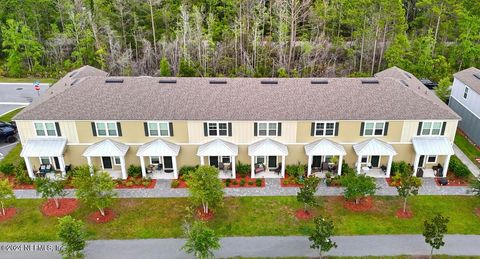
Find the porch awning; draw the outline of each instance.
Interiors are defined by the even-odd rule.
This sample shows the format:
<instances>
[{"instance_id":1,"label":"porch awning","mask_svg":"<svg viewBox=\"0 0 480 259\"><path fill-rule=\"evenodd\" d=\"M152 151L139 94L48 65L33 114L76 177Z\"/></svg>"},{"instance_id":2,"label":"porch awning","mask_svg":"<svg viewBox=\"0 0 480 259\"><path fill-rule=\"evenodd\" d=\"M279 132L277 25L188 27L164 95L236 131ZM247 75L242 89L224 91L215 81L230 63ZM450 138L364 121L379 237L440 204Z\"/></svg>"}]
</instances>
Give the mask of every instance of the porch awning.
<instances>
[{"instance_id":1,"label":"porch awning","mask_svg":"<svg viewBox=\"0 0 480 259\"><path fill-rule=\"evenodd\" d=\"M156 139L156 140L146 143L139 147L139 148L136 155L139 156L178 156L180 148L180 146L164 140L162 139Z\"/></svg>"},{"instance_id":2,"label":"porch awning","mask_svg":"<svg viewBox=\"0 0 480 259\"><path fill-rule=\"evenodd\" d=\"M413 137L413 140L412 140L415 152L419 155L453 155L454 153L451 142L449 141L447 137Z\"/></svg>"},{"instance_id":3,"label":"porch awning","mask_svg":"<svg viewBox=\"0 0 480 259\"><path fill-rule=\"evenodd\" d=\"M284 156L288 155L288 150L287 146L279 142L267 138L267 139L262 140L254 143L248 146L248 155L251 156Z\"/></svg>"},{"instance_id":4,"label":"porch awning","mask_svg":"<svg viewBox=\"0 0 480 259\"><path fill-rule=\"evenodd\" d=\"M87 148L83 154L83 156L88 157L113 156L125 156L125 155L129 148L129 146L125 144L109 139L106 139L92 145Z\"/></svg>"},{"instance_id":5,"label":"porch awning","mask_svg":"<svg viewBox=\"0 0 480 259\"><path fill-rule=\"evenodd\" d=\"M306 145L305 146L305 151L308 156L327 156L325 155L333 156L346 155L346 152L343 146L333 141L326 139L320 139L322 140L315 141Z\"/></svg>"},{"instance_id":6,"label":"porch awning","mask_svg":"<svg viewBox=\"0 0 480 259\"><path fill-rule=\"evenodd\" d=\"M197 156L237 156L238 154L238 146L232 143L220 139L216 139L214 140L206 143L199 146L197 153Z\"/></svg>"},{"instance_id":7,"label":"porch awning","mask_svg":"<svg viewBox=\"0 0 480 259\"><path fill-rule=\"evenodd\" d=\"M353 145L353 147L358 156L369 156L373 155L380 156L388 156L392 155L392 156L397 154L393 146L383 141L373 138L368 140L367 140L357 144Z\"/></svg>"},{"instance_id":8,"label":"porch awning","mask_svg":"<svg viewBox=\"0 0 480 259\"><path fill-rule=\"evenodd\" d=\"M23 157L55 157L62 156L64 153L67 140L64 138L35 138L31 139L28 139L22 149L20 156Z\"/></svg>"}]
</instances>

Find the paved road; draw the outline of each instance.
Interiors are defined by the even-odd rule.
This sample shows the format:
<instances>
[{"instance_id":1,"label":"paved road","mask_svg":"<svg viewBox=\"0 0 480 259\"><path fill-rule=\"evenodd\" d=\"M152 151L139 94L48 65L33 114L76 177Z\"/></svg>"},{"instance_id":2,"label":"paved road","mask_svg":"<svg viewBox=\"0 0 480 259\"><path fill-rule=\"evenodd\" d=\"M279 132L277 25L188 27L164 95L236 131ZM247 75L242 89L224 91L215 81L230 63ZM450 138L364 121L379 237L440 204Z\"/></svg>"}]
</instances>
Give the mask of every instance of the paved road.
<instances>
[{"instance_id":1,"label":"paved road","mask_svg":"<svg viewBox=\"0 0 480 259\"><path fill-rule=\"evenodd\" d=\"M0 83L0 115L19 107L25 106L31 103L39 94L34 90L33 83ZM40 94L46 90L49 86L49 84L40 84Z\"/></svg>"},{"instance_id":2,"label":"paved road","mask_svg":"<svg viewBox=\"0 0 480 259\"><path fill-rule=\"evenodd\" d=\"M375 256L418 255L427 255L430 251L429 246L425 244L422 235L373 235L369 236L339 236L334 238L339 247L326 254L337 256L366 256L371 255ZM239 256L248 257L258 256L263 257L271 257L304 256L308 257L317 256L317 251L310 249L307 237L300 236L272 237L229 237L221 239L221 249L215 252L216 258L222 258ZM184 239L147 239L143 240L102 240L90 241L85 251L88 258L114 258L118 259L129 258L192 258L180 250L184 243ZM447 235L445 239L446 245L434 253L441 254L471 256L480 255L480 235ZM4 248L0 254L0 258L60 258L57 251L29 251L18 252L4 251L10 244L23 245L28 244L31 250L34 245L48 245L53 250L60 244L53 242L49 242L39 243L0 243L0 249Z\"/></svg>"}]
</instances>

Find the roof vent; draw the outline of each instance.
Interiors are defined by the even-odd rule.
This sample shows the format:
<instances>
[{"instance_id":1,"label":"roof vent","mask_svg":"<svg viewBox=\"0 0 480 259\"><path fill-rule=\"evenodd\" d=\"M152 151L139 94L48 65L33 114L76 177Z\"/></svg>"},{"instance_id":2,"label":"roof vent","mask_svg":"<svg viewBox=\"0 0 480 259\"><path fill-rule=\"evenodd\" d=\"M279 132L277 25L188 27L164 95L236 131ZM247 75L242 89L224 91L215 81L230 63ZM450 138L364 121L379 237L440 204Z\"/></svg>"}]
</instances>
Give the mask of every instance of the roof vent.
<instances>
[{"instance_id":1,"label":"roof vent","mask_svg":"<svg viewBox=\"0 0 480 259\"><path fill-rule=\"evenodd\" d=\"M171 79L160 79L158 82L158 83L163 84L176 84L177 82L177 80Z\"/></svg>"},{"instance_id":2,"label":"roof vent","mask_svg":"<svg viewBox=\"0 0 480 259\"><path fill-rule=\"evenodd\" d=\"M105 80L105 83L123 83L124 81L124 79L118 78L109 78Z\"/></svg>"},{"instance_id":3,"label":"roof vent","mask_svg":"<svg viewBox=\"0 0 480 259\"><path fill-rule=\"evenodd\" d=\"M328 84L328 80L321 79L323 80L313 80L312 79L311 84Z\"/></svg>"},{"instance_id":4,"label":"roof vent","mask_svg":"<svg viewBox=\"0 0 480 259\"><path fill-rule=\"evenodd\" d=\"M361 83L364 84L379 84L379 81L376 79L361 79Z\"/></svg>"},{"instance_id":5,"label":"roof vent","mask_svg":"<svg viewBox=\"0 0 480 259\"><path fill-rule=\"evenodd\" d=\"M406 81L402 79L402 80L399 81L405 86L408 87L409 86L406 82Z\"/></svg>"},{"instance_id":6,"label":"roof vent","mask_svg":"<svg viewBox=\"0 0 480 259\"><path fill-rule=\"evenodd\" d=\"M278 81L274 80L263 80L262 79L261 84L278 84Z\"/></svg>"},{"instance_id":7,"label":"roof vent","mask_svg":"<svg viewBox=\"0 0 480 259\"><path fill-rule=\"evenodd\" d=\"M73 77L79 72L77 71L72 71L74 72L70 73L69 77Z\"/></svg>"},{"instance_id":8,"label":"roof vent","mask_svg":"<svg viewBox=\"0 0 480 259\"><path fill-rule=\"evenodd\" d=\"M472 74L478 79L480 79L480 74Z\"/></svg>"},{"instance_id":9,"label":"roof vent","mask_svg":"<svg viewBox=\"0 0 480 259\"><path fill-rule=\"evenodd\" d=\"M404 75L411 79L412 78L410 74L405 72L404 74L406 74Z\"/></svg>"},{"instance_id":10,"label":"roof vent","mask_svg":"<svg viewBox=\"0 0 480 259\"><path fill-rule=\"evenodd\" d=\"M210 80L209 83L212 84L227 84L227 81L225 80Z\"/></svg>"}]
</instances>

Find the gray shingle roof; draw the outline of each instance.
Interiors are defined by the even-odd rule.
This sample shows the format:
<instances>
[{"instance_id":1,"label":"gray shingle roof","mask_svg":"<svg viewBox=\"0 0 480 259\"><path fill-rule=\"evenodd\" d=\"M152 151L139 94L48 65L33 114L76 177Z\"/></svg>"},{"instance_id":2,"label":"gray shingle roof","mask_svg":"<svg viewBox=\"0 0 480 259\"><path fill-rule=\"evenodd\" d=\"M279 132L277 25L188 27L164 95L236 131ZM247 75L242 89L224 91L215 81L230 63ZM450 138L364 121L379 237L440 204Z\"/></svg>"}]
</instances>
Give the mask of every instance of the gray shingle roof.
<instances>
[{"instance_id":1,"label":"gray shingle roof","mask_svg":"<svg viewBox=\"0 0 480 259\"><path fill-rule=\"evenodd\" d=\"M36 104L34 108L28 107L14 118L18 120L171 120L365 120L376 119L380 120L455 119L460 119L449 107L432 99L429 92L418 91L404 85L393 75L386 76L384 72L377 77L378 83L361 84L362 78L304 78L292 79L282 78L278 79L244 78L173 78L88 76L61 91L50 95L48 99ZM107 79L123 79L123 83L105 83ZM328 80L328 84L311 84L312 80ZM158 83L165 79L176 80L176 83ZM224 84L210 84L211 80L227 82ZM276 81L278 84L261 84L262 81Z\"/></svg>"},{"instance_id":2,"label":"gray shingle roof","mask_svg":"<svg viewBox=\"0 0 480 259\"><path fill-rule=\"evenodd\" d=\"M480 69L478 69L474 67L470 67L470 68L460 71L454 74L454 77L458 79L465 84L471 88L476 92L480 94L480 78L478 78L474 76L474 74L478 75L480 77Z\"/></svg>"}]
</instances>

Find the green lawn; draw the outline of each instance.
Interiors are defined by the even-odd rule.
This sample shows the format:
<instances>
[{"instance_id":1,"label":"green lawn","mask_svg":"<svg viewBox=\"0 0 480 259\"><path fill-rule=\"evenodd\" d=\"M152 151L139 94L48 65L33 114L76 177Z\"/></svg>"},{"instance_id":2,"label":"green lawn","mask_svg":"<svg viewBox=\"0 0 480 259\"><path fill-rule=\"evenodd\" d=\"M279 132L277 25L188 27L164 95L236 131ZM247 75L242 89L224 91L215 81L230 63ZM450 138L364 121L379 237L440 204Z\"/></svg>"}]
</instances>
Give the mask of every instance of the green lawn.
<instances>
[{"instance_id":1,"label":"green lawn","mask_svg":"<svg viewBox=\"0 0 480 259\"><path fill-rule=\"evenodd\" d=\"M419 196L411 199L410 203L415 214L414 218L407 220L396 219L394 215L396 210L401 207L401 200L395 197L376 197L376 204L372 212L354 213L343 208L341 197L323 198L323 204L314 210L315 215L327 215L334 219L337 230L336 234L342 235L367 234L393 234L422 233L423 221L438 212L450 217L449 233L474 234L480 234L480 218L475 215L474 208L480 207L480 199L474 197L454 196ZM215 217L209 224L218 234L225 236L299 235L306 235L312 226L310 221L300 221L295 218L294 212L302 206L296 201L296 197L241 197L237 198L226 198L223 207L216 210ZM118 218L112 222L104 224L87 223L88 239L116 239L180 237L182 233L181 225L189 202L187 198L175 198L153 199L145 198L141 199L119 199L113 208L118 214ZM39 210L42 200L17 200L18 215L14 218L0 224L0 241L43 241L56 239L55 230L56 219L43 216ZM72 216L86 221L88 215L92 210L81 206Z\"/></svg>"},{"instance_id":2,"label":"green lawn","mask_svg":"<svg viewBox=\"0 0 480 259\"><path fill-rule=\"evenodd\" d=\"M0 83L32 83L33 85L33 82L38 81L41 83L47 83L52 84L56 82L57 80L58 79L48 78L16 78L4 77L0 77Z\"/></svg>"},{"instance_id":3,"label":"green lawn","mask_svg":"<svg viewBox=\"0 0 480 259\"><path fill-rule=\"evenodd\" d=\"M20 112L23 108L20 108L16 109L5 114L1 116L0 117L0 121L4 121L7 122L11 121L14 116Z\"/></svg>"},{"instance_id":4,"label":"green lawn","mask_svg":"<svg viewBox=\"0 0 480 259\"><path fill-rule=\"evenodd\" d=\"M19 143L12 149L10 153L8 153L1 161L0 159L0 164L9 163L16 164L20 157L21 148L21 144ZM14 116L24 108L20 108L15 110L14 110L2 116L0 116L0 121L11 121L12 117Z\"/></svg>"},{"instance_id":5,"label":"green lawn","mask_svg":"<svg viewBox=\"0 0 480 259\"><path fill-rule=\"evenodd\" d=\"M461 134L457 133L455 137L454 143L461 149L470 160L480 168L480 163L479 163L474 159L476 158L480 158L480 150L479 150L474 146Z\"/></svg>"}]
</instances>

